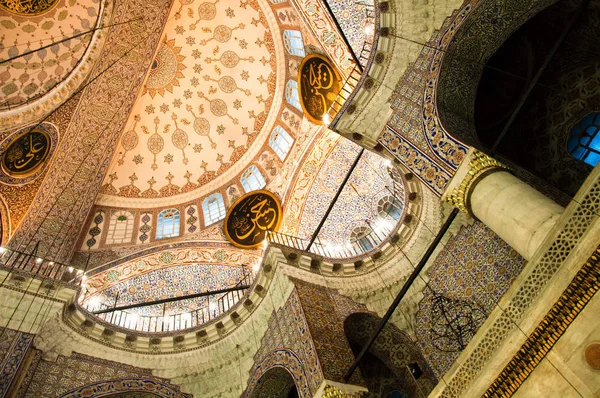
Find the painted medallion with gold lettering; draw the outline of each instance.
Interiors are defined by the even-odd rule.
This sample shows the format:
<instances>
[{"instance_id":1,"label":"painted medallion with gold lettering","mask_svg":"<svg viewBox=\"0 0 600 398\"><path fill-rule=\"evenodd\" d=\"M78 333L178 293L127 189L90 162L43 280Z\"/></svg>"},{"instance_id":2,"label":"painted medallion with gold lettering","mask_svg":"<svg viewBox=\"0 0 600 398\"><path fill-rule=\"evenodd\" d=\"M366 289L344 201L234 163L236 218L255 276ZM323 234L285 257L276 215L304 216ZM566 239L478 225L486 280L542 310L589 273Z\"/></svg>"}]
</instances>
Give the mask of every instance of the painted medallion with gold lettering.
<instances>
[{"instance_id":1,"label":"painted medallion with gold lettering","mask_svg":"<svg viewBox=\"0 0 600 398\"><path fill-rule=\"evenodd\" d=\"M15 138L6 148L2 155L1 165L3 172L10 176L19 177L30 175L39 169L47 158L51 148L51 138L43 129L33 127L26 130Z\"/></svg>"},{"instance_id":2,"label":"painted medallion with gold lettering","mask_svg":"<svg viewBox=\"0 0 600 398\"><path fill-rule=\"evenodd\" d=\"M267 236L268 231L274 231L278 228L281 221L281 206L278 199L270 192L265 190L259 190L248 193L237 200L229 209L224 224L224 232L229 241L234 245L241 248L251 249L258 247Z\"/></svg>"},{"instance_id":3,"label":"painted medallion with gold lettering","mask_svg":"<svg viewBox=\"0 0 600 398\"><path fill-rule=\"evenodd\" d=\"M8 12L15 15L28 16L36 16L44 13L52 9L58 2L58 0L0 0L0 9L3 9Z\"/></svg>"},{"instance_id":4,"label":"painted medallion with gold lettering","mask_svg":"<svg viewBox=\"0 0 600 398\"><path fill-rule=\"evenodd\" d=\"M303 110L307 117L314 123L322 125L329 123L328 116L328 112L334 103L342 87L342 82L339 74L332 63L325 57L319 54L310 54L304 58L299 69L298 81L299 85L300 102Z\"/></svg>"}]
</instances>

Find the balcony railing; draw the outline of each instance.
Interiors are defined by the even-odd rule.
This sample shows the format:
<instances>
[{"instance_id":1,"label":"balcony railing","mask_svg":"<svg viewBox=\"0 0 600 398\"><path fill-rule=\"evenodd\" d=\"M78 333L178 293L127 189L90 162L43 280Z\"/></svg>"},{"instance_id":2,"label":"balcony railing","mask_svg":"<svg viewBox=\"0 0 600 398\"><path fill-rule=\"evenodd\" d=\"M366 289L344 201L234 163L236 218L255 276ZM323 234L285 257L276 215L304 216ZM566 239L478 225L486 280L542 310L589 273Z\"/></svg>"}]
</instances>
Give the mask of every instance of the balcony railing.
<instances>
[{"instance_id":1,"label":"balcony railing","mask_svg":"<svg viewBox=\"0 0 600 398\"><path fill-rule=\"evenodd\" d=\"M245 297L247 289L253 284L252 272L244 272L244 276L238 283L223 294L219 293L204 295L207 299L208 305L194 310L173 314L167 314L167 303L163 303L162 310L162 315L140 315L129 310L133 308L155 305L160 305L155 303L142 303L138 305L131 305L126 309L119 309L117 297L112 305L105 303L97 303L91 300L83 301L80 306L91 315L103 321L122 328L147 333L159 333L177 331L200 326L220 317L227 312L241 300ZM183 300L189 300L190 296L177 298L168 302L179 302Z\"/></svg>"},{"instance_id":2,"label":"balcony railing","mask_svg":"<svg viewBox=\"0 0 600 398\"><path fill-rule=\"evenodd\" d=\"M0 269L5 271L13 275L22 274L23 276L62 282L76 285L80 283L84 277L84 271L65 264L53 261L37 256L37 246L29 253L8 248L0 247Z\"/></svg>"}]
</instances>

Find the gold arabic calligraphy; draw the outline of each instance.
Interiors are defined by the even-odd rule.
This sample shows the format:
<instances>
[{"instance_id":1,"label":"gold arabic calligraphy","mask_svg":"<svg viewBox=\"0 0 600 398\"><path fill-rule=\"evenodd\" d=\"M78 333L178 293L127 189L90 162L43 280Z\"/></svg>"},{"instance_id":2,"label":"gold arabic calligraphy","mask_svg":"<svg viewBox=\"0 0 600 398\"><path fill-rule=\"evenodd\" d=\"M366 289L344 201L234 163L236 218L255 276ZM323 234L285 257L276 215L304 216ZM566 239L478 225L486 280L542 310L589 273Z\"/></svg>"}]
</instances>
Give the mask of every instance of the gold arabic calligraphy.
<instances>
[{"instance_id":1,"label":"gold arabic calligraphy","mask_svg":"<svg viewBox=\"0 0 600 398\"><path fill-rule=\"evenodd\" d=\"M251 218L238 218L233 222L238 227L234 229L234 233L239 240L244 240L254 234L250 242L254 242L257 236L262 235L262 232L269 230L274 225L277 216L276 212L273 208L269 207L265 210L262 209L267 205L268 199L264 199L250 208L250 213L254 216ZM256 231L257 227L259 231Z\"/></svg>"},{"instance_id":2,"label":"gold arabic calligraphy","mask_svg":"<svg viewBox=\"0 0 600 398\"><path fill-rule=\"evenodd\" d=\"M277 198L267 191L262 190L253 192L242 198L233 206L228 215L225 224L225 232L227 237L237 246L247 248L252 248L258 246L263 241L266 236L268 231L274 231L279 225L281 209Z\"/></svg>"},{"instance_id":3,"label":"gold arabic calligraphy","mask_svg":"<svg viewBox=\"0 0 600 398\"><path fill-rule=\"evenodd\" d=\"M50 141L49 137L45 132L37 130L29 131L18 137L9 145L2 159L2 166L5 172L10 175L20 175L33 172L40 166L47 156L50 148Z\"/></svg>"},{"instance_id":4,"label":"gold arabic calligraphy","mask_svg":"<svg viewBox=\"0 0 600 398\"><path fill-rule=\"evenodd\" d=\"M42 14L52 8L59 0L0 0L0 8L1 8L12 14L18 15L31 16Z\"/></svg>"},{"instance_id":5,"label":"gold arabic calligraphy","mask_svg":"<svg viewBox=\"0 0 600 398\"><path fill-rule=\"evenodd\" d=\"M301 70L301 98L304 109L312 118L318 121L322 121L335 99L341 88L341 83L337 73L331 65L329 65L328 60L320 56L313 55L308 57L303 63Z\"/></svg>"}]
</instances>

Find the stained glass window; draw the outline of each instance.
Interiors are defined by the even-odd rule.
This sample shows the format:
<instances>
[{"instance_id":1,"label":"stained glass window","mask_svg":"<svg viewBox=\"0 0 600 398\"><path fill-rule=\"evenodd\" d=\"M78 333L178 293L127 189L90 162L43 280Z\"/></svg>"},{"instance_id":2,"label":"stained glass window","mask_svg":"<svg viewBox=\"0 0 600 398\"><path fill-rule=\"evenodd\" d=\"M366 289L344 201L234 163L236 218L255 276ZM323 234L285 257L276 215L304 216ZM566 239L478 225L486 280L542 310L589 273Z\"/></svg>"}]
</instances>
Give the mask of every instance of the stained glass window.
<instances>
[{"instance_id":1,"label":"stained glass window","mask_svg":"<svg viewBox=\"0 0 600 398\"><path fill-rule=\"evenodd\" d=\"M226 214L224 202L221 194L216 193L204 199L202 206L204 215L205 225L207 226L212 224L223 219Z\"/></svg>"},{"instance_id":2,"label":"stained glass window","mask_svg":"<svg viewBox=\"0 0 600 398\"><path fill-rule=\"evenodd\" d=\"M160 239L179 236L180 232L180 214L179 210L175 209L168 209L160 212L158 216L157 226L156 239Z\"/></svg>"},{"instance_id":3,"label":"stained glass window","mask_svg":"<svg viewBox=\"0 0 600 398\"><path fill-rule=\"evenodd\" d=\"M111 216L110 223L106 239L106 244L113 244L130 243L133 234L134 220L134 216L131 212L125 211L116 211Z\"/></svg>"},{"instance_id":4,"label":"stained glass window","mask_svg":"<svg viewBox=\"0 0 600 398\"><path fill-rule=\"evenodd\" d=\"M600 112L596 112L588 115L581 119L570 131L567 146L569 153L575 158L592 166L596 166L600 160Z\"/></svg>"},{"instance_id":5,"label":"stained glass window","mask_svg":"<svg viewBox=\"0 0 600 398\"><path fill-rule=\"evenodd\" d=\"M300 57L304 57L305 55L304 45L301 32L294 30L284 30L284 44L286 49L291 55L295 55Z\"/></svg>"},{"instance_id":6,"label":"stained glass window","mask_svg":"<svg viewBox=\"0 0 600 398\"><path fill-rule=\"evenodd\" d=\"M287 102L295 107L299 110L302 111L302 110L299 98L298 89L298 85L296 81L294 80L290 80L287 82L286 89L286 98Z\"/></svg>"},{"instance_id":7,"label":"stained glass window","mask_svg":"<svg viewBox=\"0 0 600 398\"><path fill-rule=\"evenodd\" d=\"M271 147L277 154L281 160L284 160L288 153L293 143L292 137L280 126L276 126L272 133L270 137L269 143Z\"/></svg>"},{"instance_id":8,"label":"stained glass window","mask_svg":"<svg viewBox=\"0 0 600 398\"><path fill-rule=\"evenodd\" d=\"M266 184L266 182L264 178L256 166L252 165L244 172L241 178L241 182L243 186L246 193L264 188Z\"/></svg>"}]
</instances>

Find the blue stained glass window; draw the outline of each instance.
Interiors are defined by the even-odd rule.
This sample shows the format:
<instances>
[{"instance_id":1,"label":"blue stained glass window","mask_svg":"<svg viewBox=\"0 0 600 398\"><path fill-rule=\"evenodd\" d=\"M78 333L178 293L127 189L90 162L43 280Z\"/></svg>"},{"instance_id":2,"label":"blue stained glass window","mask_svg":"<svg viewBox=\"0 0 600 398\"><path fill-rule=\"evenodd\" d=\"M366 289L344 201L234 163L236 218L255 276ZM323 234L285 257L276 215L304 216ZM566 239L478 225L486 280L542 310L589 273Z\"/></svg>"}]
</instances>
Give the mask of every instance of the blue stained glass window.
<instances>
[{"instance_id":1,"label":"blue stained glass window","mask_svg":"<svg viewBox=\"0 0 600 398\"><path fill-rule=\"evenodd\" d=\"M158 216L157 226L156 239L160 239L179 236L180 230L180 214L179 210L175 209L168 209L160 212Z\"/></svg>"},{"instance_id":2,"label":"blue stained glass window","mask_svg":"<svg viewBox=\"0 0 600 398\"><path fill-rule=\"evenodd\" d=\"M286 98L287 102L295 107L299 110L302 111L302 110L299 98L298 89L298 85L296 81L294 80L290 80L287 82L286 89Z\"/></svg>"},{"instance_id":3,"label":"blue stained glass window","mask_svg":"<svg viewBox=\"0 0 600 398\"><path fill-rule=\"evenodd\" d=\"M269 142L270 145L280 158L282 160L284 160L288 153L293 143L292 137L280 126L276 126L272 132Z\"/></svg>"},{"instance_id":4,"label":"blue stained glass window","mask_svg":"<svg viewBox=\"0 0 600 398\"><path fill-rule=\"evenodd\" d=\"M569 153L575 158L592 166L596 166L600 160L600 112L596 112L588 115L582 119L570 130L567 145Z\"/></svg>"},{"instance_id":5,"label":"blue stained glass window","mask_svg":"<svg viewBox=\"0 0 600 398\"><path fill-rule=\"evenodd\" d=\"M226 213L224 203L221 194L217 193L211 195L205 199L202 204L203 212L204 213L205 225L207 226L221 220L225 217Z\"/></svg>"},{"instance_id":6,"label":"blue stained glass window","mask_svg":"<svg viewBox=\"0 0 600 398\"><path fill-rule=\"evenodd\" d=\"M301 32L294 30L284 30L284 44L286 49L291 55L295 55L300 57L304 57L305 55L304 45Z\"/></svg>"},{"instance_id":7,"label":"blue stained glass window","mask_svg":"<svg viewBox=\"0 0 600 398\"><path fill-rule=\"evenodd\" d=\"M242 184L246 193L264 188L266 184L266 182L264 178L256 166L252 165L242 174L241 181Z\"/></svg>"}]
</instances>

